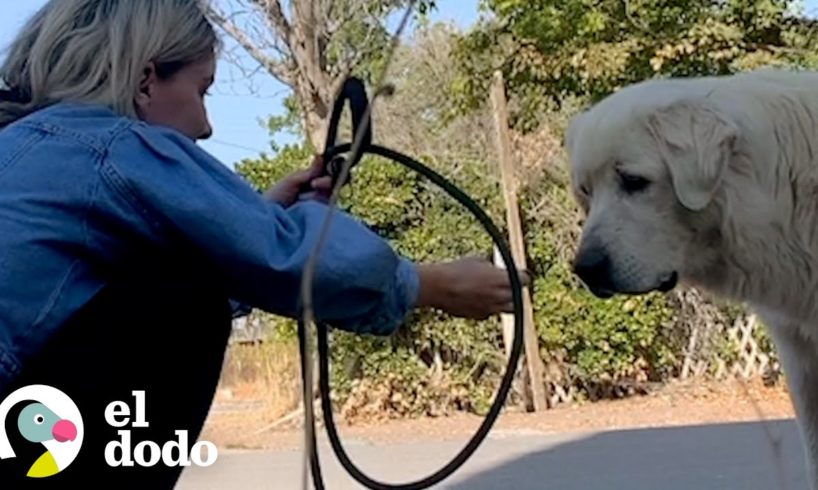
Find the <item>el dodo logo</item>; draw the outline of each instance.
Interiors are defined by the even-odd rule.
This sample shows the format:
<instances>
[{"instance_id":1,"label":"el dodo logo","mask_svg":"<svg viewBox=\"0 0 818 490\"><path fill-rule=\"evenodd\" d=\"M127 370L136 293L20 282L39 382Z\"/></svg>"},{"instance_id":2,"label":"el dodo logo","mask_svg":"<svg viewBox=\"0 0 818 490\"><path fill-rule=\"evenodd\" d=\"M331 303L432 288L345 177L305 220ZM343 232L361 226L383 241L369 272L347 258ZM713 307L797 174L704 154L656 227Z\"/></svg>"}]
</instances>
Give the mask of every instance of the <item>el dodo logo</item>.
<instances>
[{"instance_id":1,"label":"el dodo logo","mask_svg":"<svg viewBox=\"0 0 818 490\"><path fill-rule=\"evenodd\" d=\"M53 476L64 470L76 459L82 446L84 430L83 421L77 406L64 392L46 385L30 385L15 391L0 403L0 460L17 459L28 477L41 478ZM132 391L135 405L132 419L131 408L124 401L114 401L107 406L104 413L105 421L112 427L117 428L118 440L110 441L105 448L105 461L110 467L154 466L160 462L168 466L211 466L218 456L216 445L207 441L200 441L189 448L188 441L188 432L184 430L175 430L176 439L160 444L147 440L132 446L131 428L136 429L150 427L146 417L145 391Z\"/></svg>"},{"instance_id":2,"label":"el dodo logo","mask_svg":"<svg viewBox=\"0 0 818 490\"><path fill-rule=\"evenodd\" d=\"M170 467L195 465L200 466L209 466L215 463L218 456L217 449L213 443L206 441L201 441L188 448L188 432L184 430L175 430L176 440L167 442L160 447L158 443L148 440L140 442L132 449L132 439L130 430L126 429L117 431L120 441L110 441L105 448L105 460L108 465L114 467L123 466L128 467L136 465L144 467L151 467L157 464L161 458L162 463ZM110 426L120 429L129 425L132 429L147 428L150 424L146 421L145 396L145 391L132 391L135 401L135 409L132 422L130 408L124 401L115 401L108 405L105 411L105 420ZM174 448L178 454L174 456ZM203 454L205 447L207 451Z\"/></svg>"},{"instance_id":3,"label":"el dodo logo","mask_svg":"<svg viewBox=\"0 0 818 490\"><path fill-rule=\"evenodd\" d=\"M81 447L84 433L82 417L75 403L61 391L46 385L31 385L19 389L12 393L0 403L0 460L19 458L23 469L28 477L41 478L53 476L64 470L76 459Z\"/></svg>"}]
</instances>

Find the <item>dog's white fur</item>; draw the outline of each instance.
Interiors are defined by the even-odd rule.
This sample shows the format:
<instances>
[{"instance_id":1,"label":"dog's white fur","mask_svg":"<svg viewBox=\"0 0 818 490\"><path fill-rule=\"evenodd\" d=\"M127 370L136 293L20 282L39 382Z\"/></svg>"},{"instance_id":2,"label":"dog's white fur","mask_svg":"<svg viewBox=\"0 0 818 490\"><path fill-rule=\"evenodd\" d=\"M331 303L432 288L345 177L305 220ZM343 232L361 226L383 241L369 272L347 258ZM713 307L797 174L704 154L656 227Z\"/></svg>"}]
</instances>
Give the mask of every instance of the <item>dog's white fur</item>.
<instances>
[{"instance_id":1,"label":"dog's white fur","mask_svg":"<svg viewBox=\"0 0 818 490\"><path fill-rule=\"evenodd\" d=\"M808 477L812 490L818 490L818 73L767 70L731 76L653 80L625 87L574 118L566 134L573 192L588 214L576 260L593 250L608 257L606 277L598 287L601 297L611 293L642 294L656 289L676 273L682 282L752 306L771 330L790 387L806 452ZM643 189L625 186L641 177Z\"/></svg>"}]
</instances>

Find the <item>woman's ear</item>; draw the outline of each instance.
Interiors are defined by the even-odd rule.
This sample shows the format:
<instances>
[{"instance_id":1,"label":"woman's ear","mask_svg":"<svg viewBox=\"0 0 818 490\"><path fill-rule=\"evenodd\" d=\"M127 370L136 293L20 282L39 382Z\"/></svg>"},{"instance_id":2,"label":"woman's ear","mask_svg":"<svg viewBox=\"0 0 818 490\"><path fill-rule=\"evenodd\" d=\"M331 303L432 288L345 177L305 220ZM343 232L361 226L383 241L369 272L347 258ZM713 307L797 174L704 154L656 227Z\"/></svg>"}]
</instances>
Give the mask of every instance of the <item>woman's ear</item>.
<instances>
[{"instance_id":1,"label":"woman's ear","mask_svg":"<svg viewBox=\"0 0 818 490\"><path fill-rule=\"evenodd\" d=\"M149 62L143 69L141 74L139 83L135 97L135 106L140 110L150 106L154 87L158 79L154 62Z\"/></svg>"}]
</instances>

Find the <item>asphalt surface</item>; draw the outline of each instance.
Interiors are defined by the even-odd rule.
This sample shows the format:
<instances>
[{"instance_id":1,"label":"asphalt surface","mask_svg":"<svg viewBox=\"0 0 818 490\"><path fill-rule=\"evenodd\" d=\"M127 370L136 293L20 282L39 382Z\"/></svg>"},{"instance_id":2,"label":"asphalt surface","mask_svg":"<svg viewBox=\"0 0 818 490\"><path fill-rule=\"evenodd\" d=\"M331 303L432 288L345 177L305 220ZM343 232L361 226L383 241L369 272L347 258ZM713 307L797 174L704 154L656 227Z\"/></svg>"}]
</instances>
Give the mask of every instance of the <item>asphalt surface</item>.
<instances>
[{"instance_id":1,"label":"asphalt surface","mask_svg":"<svg viewBox=\"0 0 818 490\"><path fill-rule=\"evenodd\" d=\"M769 426L781 440L781 464L777 464L773 449L761 423L731 424L573 434L547 434L494 431L473 457L456 474L435 488L463 490L528 489L597 490L625 489L630 490L806 490L803 454L795 425L792 421L775 421ZM296 451L223 453L212 467L187 469L178 486L177 490L266 489L301 489L301 454ZM461 449L465 441L449 442L430 441L386 446L373 445L357 441L346 441L351 456L371 477L392 483L413 481L434 471L445 463ZM326 444L321 442L322 460L327 490L356 489L364 488L347 477Z\"/></svg>"}]
</instances>

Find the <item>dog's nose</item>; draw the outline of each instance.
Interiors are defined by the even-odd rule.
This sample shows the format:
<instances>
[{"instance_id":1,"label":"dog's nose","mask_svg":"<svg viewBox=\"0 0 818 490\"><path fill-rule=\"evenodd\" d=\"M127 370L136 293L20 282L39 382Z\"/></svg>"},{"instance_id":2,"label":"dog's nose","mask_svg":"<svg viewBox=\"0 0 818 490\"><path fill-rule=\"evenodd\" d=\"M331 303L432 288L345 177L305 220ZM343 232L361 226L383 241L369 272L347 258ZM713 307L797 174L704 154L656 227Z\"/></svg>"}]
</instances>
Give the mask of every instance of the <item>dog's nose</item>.
<instances>
[{"instance_id":1,"label":"dog's nose","mask_svg":"<svg viewBox=\"0 0 818 490\"><path fill-rule=\"evenodd\" d=\"M599 247L594 247L583 250L580 250L574 262L573 268L576 275L593 291L604 291L610 289L610 259L603 249Z\"/></svg>"}]
</instances>

